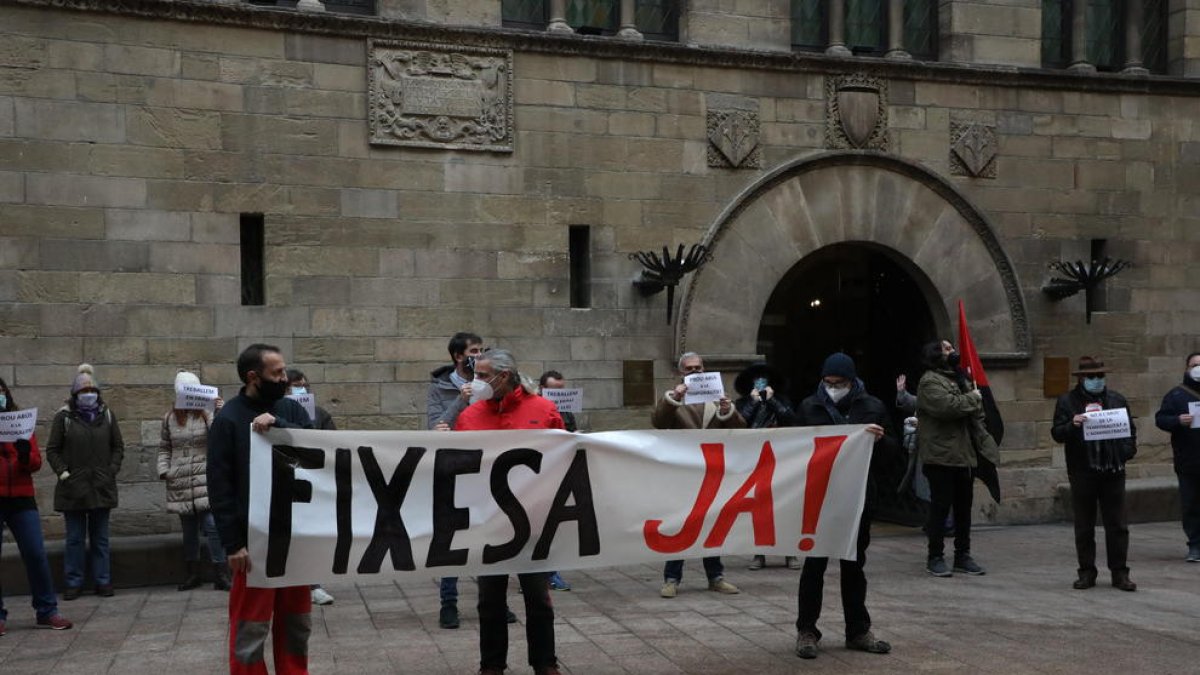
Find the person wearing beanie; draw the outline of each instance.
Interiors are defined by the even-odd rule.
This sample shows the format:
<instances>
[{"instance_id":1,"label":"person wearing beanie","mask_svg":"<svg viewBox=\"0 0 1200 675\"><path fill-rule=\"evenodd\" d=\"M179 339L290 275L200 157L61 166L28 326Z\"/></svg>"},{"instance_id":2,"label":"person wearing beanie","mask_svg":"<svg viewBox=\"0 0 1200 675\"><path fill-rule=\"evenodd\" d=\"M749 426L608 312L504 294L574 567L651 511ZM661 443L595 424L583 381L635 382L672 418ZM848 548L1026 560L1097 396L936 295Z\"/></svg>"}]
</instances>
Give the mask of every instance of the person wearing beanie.
<instances>
[{"instance_id":1,"label":"person wearing beanie","mask_svg":"<svg viewBox=\"0 0 1200 675\"><path fill-rule=\"evenodd\" d=\"M173 409L163 416L156 464L158 478L166 482L167 510L179 516L183 534L183 551L186 573L184 580L176 588L181 592L201 586L200 545L199 532L202 528L207 539L209 557L213 570L213 590L230 590L230 580L224 553L209 504L206 478L208 429L211 423L211 416L206 409ZM200 379L189 371L180 371L175 377L172 401L180 388L186 385L200 385ZM223 402L218 397L214 404L214 414L220 410Z\"/></svg>"},{"instance_id":2,"label":"person wearing beanie","mask_svg":"<svg viewBox=\"0 0 1200 675\"><path fill-rule=\"evenodd\" d=\"M1171 434L1174 470L1177 476L1182 514L1182 524L1187 540L1188 552L1184 560L1193 563L1200 563L1200 429L1195 424L1189 404L1200 402L1200 352L1193 352L1186 358L1186 368L1182 382L1165 395L1155 417L1157 427Z\"/></svg>"},{"instance_id":3,"label":"person wearing beanie","mask_svg":"<svg viewBox=\"0 0 1200 675\"><path fill-rule=\"evenodd\" d=\"M92 365L83 364L78 367L67 402L56 414L52 422L46 457L58 479L55 489L54 508L64 515L66 534L64 557L64 600L74 600L82 594L86 567L90 566L96 594L106 598L113 595L109 543L109 514L118 504L117 476L123 460L124 444L116 416L104 401Z\"/></svg>"},{"instance_id":4,"label":"person wearing beanie","mask_svg":"<svg viewBox=\"0 0 1200 675\"><path fill-rule=\"evenodd\" d=\"M0 442L0 532L6 528L15 540L25 569L30 590L30 600L36 616L36 627L55 630L71 629L72 623L59 613L52 575L46 554L32 475L42 466L42 457L37 444L36 436L11 442ZM19 409L6 382L0 377L0 412L15 412ZM8 614L0 594L0 636L6 635Z\"/></svg>"},{"instance_id":5,"label":"person wearing beanie","mask_svg":"<svg viewBox=\"0 0 1200 675\"><path fill-rule=\"evenodd\" d=\"M867 585L865 574L866 552L870 542L870 531L876 484L875 475L882 464L880 456L897 453L896 437L891 431L891 420L887 409L880 399L868 394L857 375L854 360L846 354L839 352L828 356L822 367L821 378L814 393L802 401L797 411L798 426L824 426L850 424L865 424L875 440L868 478L866 499L859 524L857 542L857 560L840 560L842 602L845 621L845 648L877 654L886 654L892 649L888 642L877 639L871 629L871 619L865 604ZM823 600L824 574L828 565L828 557L807 557L804 561L798 589L798 608L796 653L800 658L811 659L817 656L821 633L817 626Z\"/></svg>"}]
</instances>

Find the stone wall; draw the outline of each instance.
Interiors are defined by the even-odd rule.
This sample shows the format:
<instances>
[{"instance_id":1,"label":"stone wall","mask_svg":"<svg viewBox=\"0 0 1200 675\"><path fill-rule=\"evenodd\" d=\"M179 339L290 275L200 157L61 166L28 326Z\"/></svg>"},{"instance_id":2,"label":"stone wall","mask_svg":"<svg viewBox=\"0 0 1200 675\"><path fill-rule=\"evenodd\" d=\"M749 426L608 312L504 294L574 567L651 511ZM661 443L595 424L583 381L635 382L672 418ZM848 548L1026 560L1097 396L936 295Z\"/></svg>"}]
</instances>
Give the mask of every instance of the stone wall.
<instances>
[{"instance_id":1,"label":"stone wall","mask_svg":"<svg viewBox=\"0 0 1200 675\"><path fill-rule=\"evenodd\" d=\"M698 242L734 196L775 166L826 149L826 79L848 69L840 60L728 61L720 50L603 52L556 53L526 40L514 55L515 151L507 154L370 146L367 138L366 42L383 23L335 24L340 30L273 29L251 21L264 10L231 9L245 26L1 5L0 16L0 349L0 371L24 406L39 406L44 421L61 404L78 362L92 362L129 441L116 531L157 531L173 527L153 467L159 420L170 405L174 370L189 367L230 396L238 389L232 362L240 348L259 339L279 344L343 428L421 428L428 371L446 361L445 341L455 330L474 329L491 344L512 348L530 376L554 367L587 391L589 429L648 426L647 409L622 406L623 361L653 359L659 390L669 384L676 336L663 319L663 295L643 299L630 283L639 269L627 254L672 242ZM1063 466L1047 431L1053 403L1042 394L1042 357L1099 354L1115 369L1110 382L1130 397L1142 434L1139 463L1161 467L1169 451L1149 418L1197 342L1200 312L1193 304L1200 214L1192 186L1200 179L1200 98L1184 84L1131 85L1117 76L1063 79L862 60L861 67L888 79L886 151L945 178L987 217L1011 259L1031 317L1032 359L989 374L1006 418L1005 465L1032 470ZM1090 239L1108 239L1110 253L1136 265L1110 283L1107 308L1085 326L1082 296L1055 303L1040 293L1050 260L1087 257ZM708 165L707 113L732 101L757 109L762 168L721 168ZM266 306L240 305L239 217L262 212L266 226ZM963 120L995 129L995 178L951 175L951 128ZM568 288L567 226L592 226L592 308L570 308ZM44 513L51 514L52 479L43 471L38 484ZM1012 473L1014 485L1052 485L1056 479ZM743 308L747 331L757 330L756 308ZM494 31L476 37L492 45L504 42ZM47 529L57 534L62 520L47 516Z\"/></svg>"}]
</instances>

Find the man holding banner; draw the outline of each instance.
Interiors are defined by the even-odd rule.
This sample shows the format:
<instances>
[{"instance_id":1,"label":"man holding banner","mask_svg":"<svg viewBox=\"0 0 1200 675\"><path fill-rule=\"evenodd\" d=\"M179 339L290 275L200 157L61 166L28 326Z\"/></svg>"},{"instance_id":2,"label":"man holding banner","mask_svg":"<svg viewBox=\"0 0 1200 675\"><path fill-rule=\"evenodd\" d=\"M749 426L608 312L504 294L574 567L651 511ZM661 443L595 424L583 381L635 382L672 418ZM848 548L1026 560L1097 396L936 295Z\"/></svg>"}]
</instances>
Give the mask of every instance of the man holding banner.
<instances>
[{"instance_id":1,"label":"man holding banner","mask_svg":"<svg viewBox=\"0 0 1200 675\"><path fill-rule=\"evenodd\" d=\"M1130 578L1127 557L1129 538L1125 500L1125 463L1136 455L1136 429L1129 414L1127 401L1121 394L1107 387L1105 363L1090 356L1083 356L1073 375L1077 376L1077 386L1057 399L1051 432L1054 440L1064 445L1074 516L1075 541L1079 567L1073 588L1081 590L1093 587L1097 580L1095 532L1096 509L1098 503L1105 532L1107 563L1110 570L1112 586L1124 591L1134 591L1138 588Z\"/></svg>"},{"instance_id":2,"label":"man holding banner","mask_svg":"<svg viewBox=\"0 0 1200 675\"><path fill-rule=\"evenodd\" d=\"M209 501L233 577L229 608L230 624L230 672L235 675L266 674L264 650L268 633L274 624L273 645L276 672L282 674L307 674L308 637L311 631L311 598L309 585L274 588L247 587L247 573L249 569L248 538L251 430L261 433L271 428L312 428L312 423L299 403L285 397L288 386L285 361L277 347L259 343L248 346L237 359L238 376L245 385L236 397L225 404L213 421L209 431L207 478Z\"/></svg>"},{"instance_id":3,"label":"man holding banner","mask_svg":"<svg viewBox=\"0 0 1200 675\"><path fill-rule=\"evenodd\" d=\"M678 373L684 381L666 393L659 401L652 414L652 425L658 429L699 429L716 428L733 429L746 427L746 422L734 408L729 398L721 392L718 399L692 403L687 400L688 388L687 380L705 373L703 359L693 351L681 355L678 364ZM726 594L736 594L740 592L738 588L723 578L724 567L719 556L703 557L703 563L708 580L710 590ZM676 598L684 566L684 560L671 560L666 563L664 569L664 584L659 594L664 598ZM719 374L711 373L717 376L716 380L719 385Z\"/></svg>"},{"instance_id":4,"label":"man holding banner","mask_svg":"<svg viewBox=\"0 0 1200 675\"><path fill-rule=\"evenodd\" d=\"M563 422L553 403L530 392L522 383L514 357L508 351L496 349L479 355L475 360L472 396L477 401L460 413L455 424L455 431L477 431L523 429L563 429ZM526 632L529 662L536 675L560 675L555 654L554 614L549 595L549 573L518 573L526 609ZM478 609L480 628L481 675L501 675L507 667L508 638L506 593L508 585L508 575L482 575L477 578L479 592Z\"/></svg>"}]
</instances>

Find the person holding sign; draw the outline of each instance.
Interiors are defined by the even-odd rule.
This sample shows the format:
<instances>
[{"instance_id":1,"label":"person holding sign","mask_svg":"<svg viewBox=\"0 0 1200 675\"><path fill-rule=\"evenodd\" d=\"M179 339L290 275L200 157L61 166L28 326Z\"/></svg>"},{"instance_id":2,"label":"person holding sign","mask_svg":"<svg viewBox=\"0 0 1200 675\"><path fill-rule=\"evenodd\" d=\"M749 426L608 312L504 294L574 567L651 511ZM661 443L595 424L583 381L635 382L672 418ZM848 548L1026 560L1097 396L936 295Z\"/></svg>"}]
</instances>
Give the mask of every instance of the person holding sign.
<instances>
[{"instance_id":1,"label":"person holding sign","mask_svg":"<svg viewBox=\"0 0 1200 675\"><path fill-rule=\"evenodd\" d=\"M685 402L690 387L682 382L664 394L655 407L652 414L652 425L658 429L746 428L746 422L734 408L732 402L723 393L715 400L693 403ZM740 592L736 586L724 579L724 568L720 556L709 556L702 560L708 580L709 590L726 594L736 594ZM664 569L664 584L659 594L664 598L675 598L681 581L684 564L684 560L671 560L666 563ZM705 373L703 359L693 351L682 355L678 362L678 373L683 380Z\"/></svg>"},{"instance_id":2,"label":"person holding sign","mask_svg":"<svg viewBox=\"0 0 1200 675\"><path fill-rule=\"evenodd\" d=\"M53 419L46 457L59 480L55 488L54 509L63 513L66 529L64 560L66 586L62 599L69 601L81 596L85 572L85 536L90 545L86 551L97 595L110 598L114 593L112 584L109 543L109 512L118 505L117 475L123 461L124 443L116 417L103 399L91 365L82 363L72 384L70 398Z\"/></svg>"},{"instance_id":3,"label":"person holding sign","mask_svg":"<svg viewBox=\"0 0 1200 675\"><path fill-rule=\"evenodd\" d=\"M1072 587L1081 590L1093 587L1097 580L1095 531L1097 503L1105 531L1107 563L1110 570L1112 586L1124 591L1135 591L1138 587L1130 578L1127 558L1129 539L1125 501L1125 463L1136 455L1136 429L1129 417L1127 400L1121 394L1107 387L1105 363L1091 356L1082 356L1078 363L1076 387L1057 399L1051 431L1054 440L1064 445L1074 516L1075 542L1078 560L1078 577ZM1121 410L1128 426L1112 425L1116 429L1103 433L1088 434L1094 421L1112 417L1104 412Z\"/></svg>"},{"instance_id":4,"label":"person holding sign","mask_svg":"<svg viewBox=\"0 0 1200 675\"><path fill-rule=\"evenodd\" d=\"M1182 523L1187 539L1188 552L1185 561L1200 564L1200 351L1188 355L1183 381L1165 395L1155 418L1157 427L1171 434L1174 468L1177 475L1182 513Z\"/></svg>"},{"instance_id":5,"label":"person holding sign","mask_svg":"<svg viewBox=\"0 0 1200 675\"><path fill-rule=\"evenodd\" d=\"M244 385L236 397L225 404L213 420L208 437L207 483L209 500L233 579L229 602L229 648L230 672L234 675L266 674L264 654L268 633L273 633L274 662L277 674L306 674L308 670L308 641L311 631L311 598L309 585L275 588L247 587L250 471L250 434L267 432L271 427L312 429L312 422L299 403L285 397L288 387L285 362L278 347L257 343L249 346L237 358L237 373Z\"/></svg>"},{"instance_id":6,"label":"person holding sign","mask_svg":"<svg viewBox=\"0 0 1200 675\"><path fill-rule=\"evenodd\" d=\"M207 440L211 417L206 408L174 409L163 416L156 464L159 479L166 482L168 512L178 514L183 534L183 551L187 577L176 587L178 591L190 590L201 586L200 547L199 531L203 530L208 542L209 556L213 569L213 589L228 591L231 587L224 553L209 506L206 476L207 472ZM181 370L175 377L175 390L179 392L189 386L200 385L200 381L196 374ZM223 402L219 397L213 400L215 411L219 412Z\"/></svg>"},{"instance_id":7,"label":"person holding sign","mask_svg":"<svg viewBox=\"0 0 1200 675\"><path fill-rule=\"evenodd\" d=\"M0 441L0 544L4 538L3 530L7 528L12 534L24 564L38 627L59 630L70 629L73 624L59 613L52 575L46 555L32 476L43 464L35 436L12 441ZM0 412L16 413L19 409L6 382L0 377ZM7 611L0 595L0 637L7 632Z\"/></svg>"}]
</instances>

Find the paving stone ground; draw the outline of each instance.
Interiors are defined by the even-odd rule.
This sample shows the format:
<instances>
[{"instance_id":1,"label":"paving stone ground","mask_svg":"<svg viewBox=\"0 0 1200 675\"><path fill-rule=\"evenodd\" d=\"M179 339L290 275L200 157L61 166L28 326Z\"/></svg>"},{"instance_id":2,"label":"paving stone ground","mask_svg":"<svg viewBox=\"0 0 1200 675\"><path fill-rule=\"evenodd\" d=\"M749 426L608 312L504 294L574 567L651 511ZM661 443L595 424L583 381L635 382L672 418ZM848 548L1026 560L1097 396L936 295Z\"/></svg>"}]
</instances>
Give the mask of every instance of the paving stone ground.
<instances>
[{"instance_id":1,"label":"paving stone ground","mask_svg":"<svg viewBox=\"0 0 1200 675\"><path fill-rule=\"evenodd\" d=\"M1086 592L1071 589L1075 568L1071 526L1062 524L977 529L973 553L988 570L987 576L935 579L923 573L923 537L915 530L878 525L868 556L869 604L877 635L895 646L890 656L845 651L836 565L827 574L823 648L815 661L801 661L793 653L797 573L781 566L781 559L763 571L746 571L747 557L726 557L727 578L741 587L741 595L723 596L705 590L700 564L689 562L678 598L660 599L660 567L645 565L567 572L573 591L555 592L557 649L565 673L594 675L912 672L1031 673L1200 673L1200 564L1185 564L1181 530L1177 522L1133 525L1130 564L1139 592L1123 593L1103 583ZM225 594L205 589L180 593L170 586L122 590L109 600L87 596L61 606L77 627L61 632L34 629L28 596L8 597L9 633L0 639L0 673L153 673L157 675L225 672ZM437 628L438 591L430 579L394 584L330 584L336 604L315 609L310 668L313 673L467 674L476 672L478 636L473 583L461 582L463 626L455 631ZM528 675L523 632L518 624L511 633L510 674ZM521 597L512 589L511 606L522 615Z\"/></svg>"}]
</instances>

